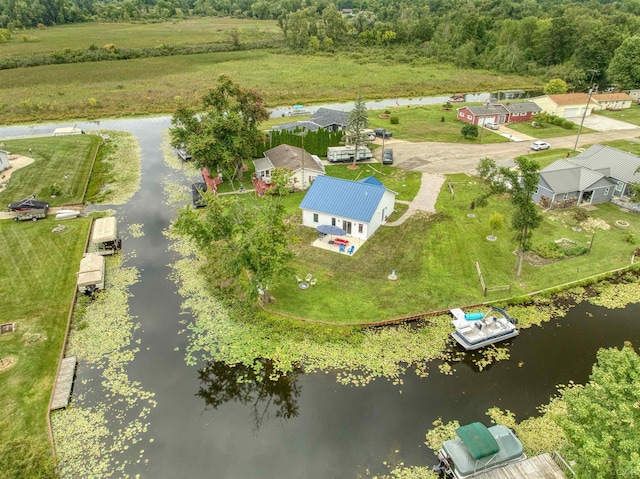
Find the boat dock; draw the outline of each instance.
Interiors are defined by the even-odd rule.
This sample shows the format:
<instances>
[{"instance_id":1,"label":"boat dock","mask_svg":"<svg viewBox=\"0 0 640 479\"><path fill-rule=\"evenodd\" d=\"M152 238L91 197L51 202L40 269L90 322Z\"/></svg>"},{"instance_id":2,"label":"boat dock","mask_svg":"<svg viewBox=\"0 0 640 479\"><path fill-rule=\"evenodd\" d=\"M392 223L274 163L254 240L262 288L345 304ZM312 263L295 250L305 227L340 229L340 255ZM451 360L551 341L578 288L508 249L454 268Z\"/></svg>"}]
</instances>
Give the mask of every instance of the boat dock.
<instances>
[{"instance_id":1,"label":"boat dock","mask_svg":"<svg viewBox=\"0 0 640 479\"><path fill-rule=\"evenodd\" d=\"M74 379L77 361L75 356L71 356L63 358L59 368L55 384L54 393L51 405L51 410L66 408L69 402Z\"/></svg>"},{"instance_id":2,"label":"boat dock","mask_svg":"<svg viewBox=\"0 0 640 479\"><path fill-rule=\"evenodd\" d=\"M550 455L545 453L541 455L529 458L509 465L475 475L473 479L567 479L563 472Z\"/></svg>"}]
</instances>

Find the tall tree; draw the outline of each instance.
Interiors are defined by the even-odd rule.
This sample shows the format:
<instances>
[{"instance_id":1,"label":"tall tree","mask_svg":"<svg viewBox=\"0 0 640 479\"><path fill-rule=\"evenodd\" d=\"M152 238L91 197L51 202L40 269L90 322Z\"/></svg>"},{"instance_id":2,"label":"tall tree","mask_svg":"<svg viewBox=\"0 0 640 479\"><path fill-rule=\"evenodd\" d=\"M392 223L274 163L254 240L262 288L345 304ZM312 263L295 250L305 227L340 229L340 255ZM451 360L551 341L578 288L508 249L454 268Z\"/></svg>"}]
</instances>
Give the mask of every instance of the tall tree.
<instances>
[{"instance_id":1,"label":"tall tree","mask_svg":"<svg viewBox=\"0 0 640 479\"><path fill-rule=\"evenodd\" d=\"M516 237L519 242L517 268L517 277L521 276L525 252L528 248L532 231L539 226L542 220L542 216L530 197L537 190L539 164L534 160L523 157L515 158L516 168L512 169L508 167L497 167L494 161L488 158L481 159L477 169L484 179L488 180L490 184L489 192L475 200L475 205L481 207L486 206L489 196L497 194L508 194L511 198L511 203L516 207L512 219L512 226L517 232Z\"/></svg>"},{"instance_id":2,"label":"tall tree","mask_svg":"<svg viewBox=\"0 0 640 479\"><path fill-rule=\"evenodd\" d=\"M548 95L555 94L562 94L567 93L567 83L563 80L559 78L555 78L548 81L544 87L543 92Z\"/></svg>"},{"instance_id":3,"label":"tall tree","mask_svg":"<svg viewBox=\"0 0 640 479\"><path fill-rule=\"evenodd\" d=\"M570 443L568 455L576 462L575 467L578 477L601 479L620 477L636 477L640 468L640 454L638 446L640 442L640 357L628 341L621 350L613 348L600 350L597 355L597 363L593 368L589 381L586 385L567 388L563 390L561 399L566 405L566 413L555 416L555 420L559 423Z\"/></svg>"},{"instance_id":4,"label":"tall tree","mask_svg":"<svg viewBox=\"0 0 640 479\"><path fill-rule=\"evenodd\" d=\"M178 109L171 120L173 126L170 130L172 145L176 147L184 145L194 158L194 163L199 167L207 167L211 172L220 171L229 172L238 179L242 178L243 164L244 160L250 158L257 145L263 141L263 134L258 127L261 122L269 118L269 113L264 107L262 97L258 92L243 88L233 82L227 75L218 76L216 87L205 94L202 100L202 113L186 108Z\"/></svg>"},{"instance_id":5,"label":"tall tree","mask_svg":"<svg viewBox=\"0 0 640 479\"><path fill-rule=\"evenodd\" d=\"M349 132L348 132L355 147L355 153L353 161L353 165L355 166L358 158L358 149L366 143L366 139L364 138L363 131L368 125L368 115L365 102L360 94L359 94L353 109L349 112L348 128Z\"/></svg>"},{"instance_id":6,"label":"tall tree","mask_svg":"<svg viewBox=\"0 0 640 479\"><path fill-rule=\"evenodd\" d=\"M620 46L617 48L611 61L607 72L610 79L617 84L620 89L630 89L637 88L640 84L640 36L633 36L625 39Z\"/></svg>"},{"instance_id":7,"label":"tall tree","mask_svg":"<svg viewBox=\"0 0 640 479\"><path fill-rule=\"evenodd\" d=\"M192 238L210 260L224 264L220 269L228 275L224 280L233 281L234 278L248 278L247 289L248 297L255 298L259 290L263 292L265 302L270 302L269 291L286 268L291 255L287 241L288 226L283 222L284 208L278 198L270 196L257 201L244 201L236 195L207 198L208 206L204 215L198 211L188 207L180 211L173 227L178 233Z\"/></svg>"}]
</instances>

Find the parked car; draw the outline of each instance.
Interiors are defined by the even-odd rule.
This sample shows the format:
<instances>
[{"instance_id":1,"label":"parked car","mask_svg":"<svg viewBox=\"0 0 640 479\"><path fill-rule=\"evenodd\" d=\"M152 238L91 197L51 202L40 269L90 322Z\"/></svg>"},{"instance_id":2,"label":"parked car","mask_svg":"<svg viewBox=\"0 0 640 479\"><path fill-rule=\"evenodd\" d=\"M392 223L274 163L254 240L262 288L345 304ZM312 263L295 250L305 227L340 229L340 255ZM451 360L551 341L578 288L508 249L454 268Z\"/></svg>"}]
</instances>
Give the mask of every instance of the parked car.
<instances>
[{"instance_id":1,"label":"parked car","mask_svg":"<svg viewBox=\"0 0 640 479\"><path fill-rule=\"evenodd\" d=\"M180 147L176 149L178 157L183 161L188 161L192 159L192 155L187 151L185 146L181 145Z\"/></svg>"},{"instance_id":2,"label":"parked car","mask_svg":"<svg viewBox=\"0 0 640 479\"><path fill-rule=\"evenodd\" d=\"M391 138L393 133L383 128L377 128L373 130L376 137L387 138Z\"/></svg>"},{"instance_id":3,"label":"parked car","mask_svg":"<svg viewBox=\"0 0 640 479\"><path fill-rule=\"evenodd\" d=\"M498 130L499 128L499 124L491 121L487 122L485 122L484 125L486 128L494 130Z\"/></svg>"},{"instance_id":4,"label":"parked car","mask_svg":"<svg viewBox=\"0 0 640 479\"><path fill-rule=\"evenodd\" d=\"M531 144L531 149L535 151L545 150L550 148L550 144L546 142L542 141L536 141Z\"/></svg>"},{"instance_id":5,"label":"parked car","mask_svg":"<svg viewBox=\"0 0 640 479\"><path fill-rule=\"evenodd\" d=\"M35 196L31 196L21 200L17 202L14 202L8 205L9 211L24 211L34 209L42 209L47 210L49 207L49 203L44 202L35 200Z\"/></svg>"},{"instance_id":6,"label":"parked car","mask_svg":"<svg viewBox=\"0 0 640 479\"><path fill-rule=\"evenodd\" d=\"M383 161L382 159L383 164L393 164L394 155L393 154L393 150L389 148L385 148L383 154Z\"/></svg>"}]
</instances>

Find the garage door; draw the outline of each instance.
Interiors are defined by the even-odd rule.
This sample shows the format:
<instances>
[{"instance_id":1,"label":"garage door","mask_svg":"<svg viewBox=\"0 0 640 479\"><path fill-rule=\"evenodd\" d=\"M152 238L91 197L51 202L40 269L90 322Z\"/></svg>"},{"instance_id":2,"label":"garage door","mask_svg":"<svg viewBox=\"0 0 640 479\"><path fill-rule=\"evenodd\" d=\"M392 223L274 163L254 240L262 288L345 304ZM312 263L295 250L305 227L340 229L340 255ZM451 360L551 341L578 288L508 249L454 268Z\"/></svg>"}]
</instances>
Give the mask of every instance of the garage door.
<instances>
[{"instance_id":1,"label":"garage door","mask_svg":"<svg viewBox=\"0 0 640 479\"><path fill-rule=\"evenodd\" d=\"M568 108L564 110L564 112L563 117L567 118L580 116L580 109L578 108Z\"/></svg>"}]
</instances>

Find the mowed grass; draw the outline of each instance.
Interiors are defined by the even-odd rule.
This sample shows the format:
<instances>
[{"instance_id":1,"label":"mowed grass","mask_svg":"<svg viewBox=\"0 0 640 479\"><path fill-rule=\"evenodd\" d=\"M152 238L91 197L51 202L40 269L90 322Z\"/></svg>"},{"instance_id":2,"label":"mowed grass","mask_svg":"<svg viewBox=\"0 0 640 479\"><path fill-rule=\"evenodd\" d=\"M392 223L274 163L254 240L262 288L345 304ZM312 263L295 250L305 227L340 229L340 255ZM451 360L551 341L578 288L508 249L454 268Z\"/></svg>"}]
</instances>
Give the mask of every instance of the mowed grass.
<instances>
[{"instance_id":1,"label":"mowed grass","mask_svg":"<svg viewBox=\"0 0 640 479\"><path fill-rule=\"evenodd\" d=\"M276 20L239 19L212 17L153 23L97 23L91 22L49 27L41 29L26 29L15 32L11 40L0 44L0 54L5 55L26 55L62 51L68 48L75 50L88 48L92 45L101 48L108 44L113 44L119 48L137 48L158 47L162 45L191 45L209 43L231 43L230 30L237 30L241 44L245 41L254 41L266 33L282 34Z\"/></svg>"},{"instance_id":2,"label":"mowed grass","mask_svg":"<svg viewBox=\"0 0 640 479\"><path fill-rule=\"evenodd\" d=\"M510 225L513 208L507 198L492 198L486 208L470 209L471 201L478 197L484 187L477 179L463 175L449 175L456 193L453 198L445 184L435 207L438 213L432 216L414 216L398 227L382 227L351 256L311 247L317 233L311 228L297 227L292 270L272 292L278 301L270 309L296 316L339 323L364 322L382 320L500 299L511 296L506 290L483 295L475 265L478 260L487 287L512 285L512 296L530 293L629 265L632 253L640 237L640 216L623 211L611 204L598 205L588 213L590 220L577 232L572 227L577 226L572 210L544 213L544 222L532 235L533 244L543 244L566 238L578 245L588 247L593 238L593 246L589 254L536 267L525 262L522 277L515 278L516 244ZM488 241L486 237L492 233L488 219L495 211L505 215L505 228L494 232L498 241ZM308 273L317 278L317 285L307 290L298 289L294 275ZM399 280L390 282L387 277L394 268ZM616 225L618 219L630 224L623 229Z\"/></svg>"},{"instance_id":3,"label":"mowed grass","mask_svg":"<svg viewBox=\"0 0 640 479\"><path fill-rule=\"evenodd\" d=\"M0 193L0 205L5 205L23 198L32 194L39 200L48 202L52 207L70 203L82 203L82 197L87 179L90 173L91 163L96 150L102 141L100 137L95 135L72 135L74 136L44 137L4 141L4 148L12 153L31 157L36 161L13 172L10 178L8 187ZM50 196L50 186L55 183L61 187L61 193L55 197Z\"/></svg>"},{"instance_id":4,"label":"mowed grass","mask_svg":"<svg viewBox=\"0 0 640 479\"><path fill-rule=\"evenodd\" d=\"M395 62L381 58L392 65L382 68L379 63L366 62L342 53L331 55L297 55L260 50L114 61L34 67L0 71L0 88L3 93L0 121L13 123L23 121L67 118L95 118L148 114L173 113L178 106L185 105L197 108L204 93L214 86L219 74L225 74L244 87L258 90L265 97L265 105L270 108L284 105L301 104L309 105L355 100L360 93L366 101L392 97L419 97L446 94L456 91L471 91L529 87L537 83L533 79L514 76L497 76L488 71L472 70L462 72L452 65L433 65L420 62Z\"/></svg>"},{"instance_id":5,"label":"mowed grass","mask_svg":"<svg viewBox=\"0 0 640 479\"><path fill-rule=\"evenodd\" d=\"M0 276L2 283L0 290L0 303L2 310L2 321L16 321L18 331L0 336L0 358L16 358L14 368L0 372L0 407L10 426L8 430L0 431L0 441L9 437L37 437L47 442L46 412L56 373L68 316L75 287L75 277L84 249L90 222L88 218L64 222L65 231L56 234L51 231L58 223L52 218L34 222L16 222L9 220L0 220Z\"/></svg>"},{"instance_id":6,"label":"mowed grass","mask_svg":"<svg viewBox=\"0 0 640 479\"><path fill-rule=\"evenodd\" d=\"M636 125L640 126L640 106L634 103L633 102L630 108L617 111L611 111L605 110L594 112L594 114L601 115L610 118L622 121Z\"/></svg>"}]
</instances>

